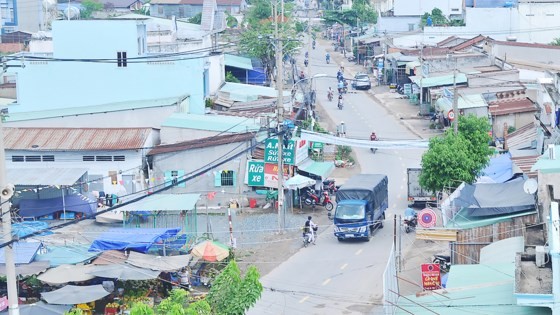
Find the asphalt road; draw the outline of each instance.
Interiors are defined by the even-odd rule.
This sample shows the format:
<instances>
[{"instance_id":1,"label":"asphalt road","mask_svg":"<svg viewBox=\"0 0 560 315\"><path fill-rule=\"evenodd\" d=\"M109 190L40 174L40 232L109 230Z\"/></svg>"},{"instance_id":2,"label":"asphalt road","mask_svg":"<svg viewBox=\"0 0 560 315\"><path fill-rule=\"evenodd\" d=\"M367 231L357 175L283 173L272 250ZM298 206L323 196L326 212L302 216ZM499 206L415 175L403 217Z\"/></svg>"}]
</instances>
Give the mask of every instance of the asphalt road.
<instances>
[{"instance_id":1,"label":"asphalt road","mask_svg":"<svg viewBox=\"0 0 560 315\"><path fill-rule=\"evenodd\" d=\"M418 165L422 151L417 149L379 150L374 154L364 148L354 148L362 173L378 173L387 174L389 179L389 208L384 228L376 231L371 241L338 242L333 233L333 226L324 227L317 241L317 245L302 249L267 275L261 279L265 289L261 298L247 314L382 314L383 292L382 276L389 256L393 241L394 215L402 214L407 205L406 198L406 168ZM365 91L354 91L344 96L344 110L337 109L336 97L331 103L327 99L327 90L329 86L336 90L336 78L315 78L313 85L317 92L318 106L322 106L331 120L336 123L344 121L347 126L347 137L369 139L370 132L375 130L380 140L417 139L417 137L403 126ZM310 75L325 74L335 77L338 67L331 57L331 65L325 63L325 46L317 45L317 49L310 51ZM403 238L403 253L410 244L412 238Z\"/></svg>"}]
</instances>

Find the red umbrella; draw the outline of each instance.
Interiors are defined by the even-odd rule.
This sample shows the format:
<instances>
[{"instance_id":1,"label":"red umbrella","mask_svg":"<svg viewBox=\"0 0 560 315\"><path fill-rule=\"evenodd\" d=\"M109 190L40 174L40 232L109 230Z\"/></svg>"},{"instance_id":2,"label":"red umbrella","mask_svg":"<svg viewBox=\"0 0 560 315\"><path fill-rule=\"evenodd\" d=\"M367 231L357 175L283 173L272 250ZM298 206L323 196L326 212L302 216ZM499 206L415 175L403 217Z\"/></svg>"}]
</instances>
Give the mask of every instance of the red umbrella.
<instances>
[{"instance_id":1,"label":"red umbrella","mask_svg":"<svg viewBox=\"0 0 560 315\"><path fill-rule=\"evenodd\" d=\"M229 256L229 249L226 245L210 240L206 240L194 246L191 252L192 256L198 257L210 262L221 261Z\"/></svg>"}]
</instances>

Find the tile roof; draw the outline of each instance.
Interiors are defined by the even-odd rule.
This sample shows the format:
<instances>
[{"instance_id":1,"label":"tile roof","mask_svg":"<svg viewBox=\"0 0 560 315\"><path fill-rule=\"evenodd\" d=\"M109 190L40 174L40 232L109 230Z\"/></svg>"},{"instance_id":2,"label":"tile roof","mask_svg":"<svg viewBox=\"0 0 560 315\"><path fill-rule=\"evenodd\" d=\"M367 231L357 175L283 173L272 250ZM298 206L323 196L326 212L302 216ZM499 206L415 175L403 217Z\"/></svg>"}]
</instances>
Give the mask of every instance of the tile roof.
<instances>
[{"instance_id":1,"label":"tile roof","mask_svg":"<svg viewBox=\"0 0 560 315\"><path fill-rule=\"evenodd\" d=\"M451 36L441 41L436 44L439 48L440 47L456 39L460 39L456 36Z\"/></svg>"},{"instance_id":2,"label":"tile roof","mask_svg":"<svg viewBox=\"0 0 560 315\"><path fill-rule=\"evenodd\" d=\"M498 45L510 46L525 47L538 48L553 49L560 50L560 46L546 44L532 43L518 42L502 41L492 40L492 43L494 43Z\"/></svg>"},{"instance_id":3,"label":"tile roof","mask_svg":"<svg viewBox=\"0 0 560 315\"><path fill-rule=\"evenodd\" d=\"M520 149L526 146L530 143L537 138L537 129L535 124L536 123L532 122L524 126L519 127L513 132L509 133L506 139L506 143L508 148Z\"/></svg>"},{"instance_id":4,"label":"tile roof","mask_svg":"<svg viewBox=\"0 0 560 315\"><path fill-rule=\"evenodd\" d=\"M536 171L531 171L531 170L533 166L538 160L541 156L540 155L537 155L533 156L522 156L512 157L511 159L514 164L525 174L529 177L532 178L537 178L538 174L539 173L535 170Z\"/></svg>"},{"instance_id":5,"label":"tile roof","mask_svg":"<svg viewBox=\"0 0 560 315\"><path fill-rule=\"evenodd\" d=\"M193 140L172 144L158 146L148 152L148 155L153 155L173 152L190 150L209 147L233 143L239 142L243 142L248 141L256 137L254 134L249 132L249 133L228 134L224 135L216 136Z\"/></svg>"},{"instance_id":6,"label":"tile roof","mask_svg":"<svg viewBox=\"0 0 560 315\"><path fill-rule=\"evenodd\" d=\"M16 150L35 150L39 151L50 150L58 151L65 150L127 150L143 148L148 137L152 131L152 128L3 128L5 149Z\"/></svg>"},{"instance_id":7,"label":"tile roof","mask_svg":"<svg viewBox=\"0 0 560 315\"><path fill-rule=\"evenodd\" d=\"M99 0L100 3L104 5L112 5L113 8L128 8L138 2L144 3L144 1L142 0Z\"/></svg>"},{"instance_id":8,"label":"tile roof","mask_svg":"<svg viewBox=\"0 0 560 315\"><path fill-rule=\"evenodd\" d=\"M486 39L487 37L483 35L479 35L475 37L466 41L455 46L450 47L449 49L453 51L462 50L466 48L470 47Z\"/></svg>"},{"instance_id":9,"label":"tile roof","mask_svg":"<svg viewBox=\"0 0 560 315\"><path fill-rule=\"evenodd\" d=\"M533 112L537 110L536 106L530 99L526 98L511 98L507 99L502 99L495 101L489 103L489 109L490 113L494 116L506 115L514 113Z\"/></svg>"}]
</instances>

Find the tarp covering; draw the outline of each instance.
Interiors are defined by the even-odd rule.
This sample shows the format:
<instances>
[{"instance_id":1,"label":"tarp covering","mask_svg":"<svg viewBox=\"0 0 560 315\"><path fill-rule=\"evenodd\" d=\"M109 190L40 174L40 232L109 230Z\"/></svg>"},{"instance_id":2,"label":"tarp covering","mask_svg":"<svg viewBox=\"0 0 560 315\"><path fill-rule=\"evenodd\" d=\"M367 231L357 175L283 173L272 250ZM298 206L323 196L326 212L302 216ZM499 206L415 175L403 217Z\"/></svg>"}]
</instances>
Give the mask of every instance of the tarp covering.
<instances>
[{"instance_id":1,"label":"tarp covering","mask_svg":"<svg viewBox=\"0 0 560 315\"><path fill-rule=\"evenodd\" d=\"M96 202L88 199L84 200L84 197L77 195L69 195L64 197L64 202L62 197L46 199L24 199L20 200L20 207L19 214L23 217L40 217L60 211L68 211L83 213L88 216L93 214L97 204Z\"/></svg>"},{"instance_id":2,"label":"tarp covering","mask_svg":"<svg viewBox=\"0 0 560 315\"><path fill-rule=\"evenodd\" d=\"M167 239L176 235L180 230L180 228L113 228L104 233L95 240L94 240L89 249L92 252L110 250L133 250L145 253L152 244Z\"/></svg>"},{"instance_id":3,"label":"tarp covering","mask_svg":"<svg viewBox=\"0 0 560 315\"><path fill-rule=\"evenodd\" d=\"M50 269L46 272L42 274L37 277L39 281L52 285L56 285L65 284L69 282L81 282L93 279L95 276L86 273L92 269L92 265L68 265L64 264L66 265L61 265L55 268Z\"/></svg>"},{"instance_id":4,"label":"tarp covering","mask_svg":"<svg viewBox=\"0 0 560 315\"><path fill-rule=\"evenodd\" d=\"M301 130L301 139L313 142L320 142L328 144L352 146L353 147L388 149L407 149L428 148L428 140L402 140L384 141L386 140L373 141L361 139L354 139L334 136L334 135L323 134L306 130Z\"/></svg>"},{"instance_id":5,"label":"tarp covering","mask_svg":"<svg viewBox=\"0 0 560 315\"><path fill-rule=\"evenodd\" d=\"M36 242L16 242L13 247L14 251L14 260L15 264L29 264L34 258L38 250L42 243ZM0 249L0 263L5 265L5 255L4 257L5 251L2 249Z\"/></svg>"},{"instance_id":6,"label":"tarp covering","mask_svg":"<svg viewBox=\"0 0 560 315\"><path fill-rule=\"evenodd\" d=\"M62 304L66 305L71 304L76 304L87 303L98 300L110 294L110 293L105 290L101 284L97 285L87 286L78 286L68 285L60 289L54 291L41 293L42 298L49 304Z\"/></svg>"},{"instance_id":7,"label":"tarp covering","mask_svg":"<svg viewBox=\"0 0 560 315\"><path fill-rule=\"evenodd\" d=\"M37 235L43 236L53 234L53 232L47 230L49 227L47 222L41 221L26 221L12 224L12 235L20 238L34 233L38 231L45 230L45 232Z\"/></svg>"},{"instance_id":8,"label":"tarp covering","mask_svg":"<svg viewBox=\"0 0 560 315\"><path fill-rule=\"evenodd\" d=\"M173 271L178 270L184 267L188 266L191 259L191 255L165 256L159 256L143 254L134 252L130 252L129 256L126 262L131 265L148 269L159 271Z\"/></svg>"},{"instance_id":9,"label":"tarp covering","mask_svg":"<svg viewBox=\"0 0 560 315\"><path fill-rule=\"evenodd\" d=\"M494 183L501 183L505 182L509 180L513 177L513 165L510 153L502 154L495 157L491 158L489 164L486 168L482 170L482 177L488 178ZM481 180L483 178L479 178L479 183Z\"/></svg>"},{"instance_id":10,"label":"tarp covering","mask_svg":"<svg viewBox=\"0 0 560 315\"><path fill-rule=\"evenodd\" d=\"M388 187L388 179L386 175L376 174L359 174L352 177L342 185L336 194L336 198L337 202L344 200L366 200L376 208L380 206L388 197L387 195Z\"/></svg>"},{"instance_id":11,"label":"tarp covering","mask_svg":"<svg viewBox=\"0 0 560 315\"><path fill-rule=\"evenodd\" d=\"M88 252L89 245L81 245L73 244L75 245L61 246L57 246L49 245L47 248L47 253L41 254L36 254L35 261L50 261L50 266L55 267L64 264L75 264L84 262L89 260L93 258L99 254L99 253Z\"/></svg>"},{"instance_id":12,"label":"tarp covering","mask_svg":"<svg viewBox=\"0 0 560 315\"><path fill-rule=\"evenodd\" d=\"M38 274L48 269L50 265L51 264L47 261L35 261L28 264L26 264L16 265L16 274L19 276L25 277ZM5 264L0 264L0 274L5 275L6 273L6 269Z\"/></svg>"},{"instance_id":13,"label":"tarp covering","mask_svg":"<svg viewBox=\"0 0 560 315\"><path fill-rule=\"evenodd\" d=\"M51 305L41 301L31 304L20 304L18 307L20 315L58 315L63 314L71 309L74 305ZM0 315L8 315L10 311L6 310L7 311L0 312Z\"/></svg>"},{"instance_id":14,"label":"tarp covering","mask_svg":"<svg viewBox=\"0 0 560 315\"><path fill-rule=\"evenodd\" d=\"M462 189L459 197L455 199L455 205L463 208L467 208L467 215L475 217L482 216L491 216L507 214L531 210L535 208L535 204L534 195L526 193L523 189L524 180L520 178L506 183L491 183L467 185Z\"/></svg>"},{"instance_id":15,"label":"tarp covering","mask_svg":"<svg viewBox=\"0 0 560 315\"><path fill-rule=\"evenodd\" d=\"M90 275L94 275L98 277L117 279L125 281L128 280L147 280L156 279L161 272L162 271L155 271L137 267L127 264L114 264L112 265L96 265L92 266L88 272Z\"/></svg>"},{"instance_id":16,"label":"tarp covering","mask_svg":"<svg viewBox=\"0 0 560 315\"><path fill-rule=\"evenodd\" d=\"M124 212L131 211L177 211L194 210L201 194L166 194L160 193L158 194L154 194L135 202L126 205L118 209Z\"/></svg>"}]
</instances>

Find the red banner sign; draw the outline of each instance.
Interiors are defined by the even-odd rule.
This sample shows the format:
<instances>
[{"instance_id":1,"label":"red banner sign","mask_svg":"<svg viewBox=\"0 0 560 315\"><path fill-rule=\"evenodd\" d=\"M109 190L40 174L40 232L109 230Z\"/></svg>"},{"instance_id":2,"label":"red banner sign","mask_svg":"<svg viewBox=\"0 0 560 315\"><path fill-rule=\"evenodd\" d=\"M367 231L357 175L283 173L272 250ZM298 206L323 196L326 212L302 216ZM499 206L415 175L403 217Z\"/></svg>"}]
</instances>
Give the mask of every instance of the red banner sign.
<instances>
[{"instance_id":1,"label":"red banner sign","mask_svg":"<svg viewBox=\"0 0 560 315\"><path fill-rule=\"evenodd\" d=\"M441 288L441 281L440 264L422 264L421 267L422 285L424 290L436 290Z\"/></svg>"},{"instance_id":2,"label":"red banner sign","mask_svg":"<svg viewBox=\"0 0 560 315\"><path fill-rule=\"evenodd\" d=\"M8 307L9 303L8 299L7 297L3 297L1 298L0 299L0 311L2 311L6 309Z\"/></svg>"}]
</instances>

